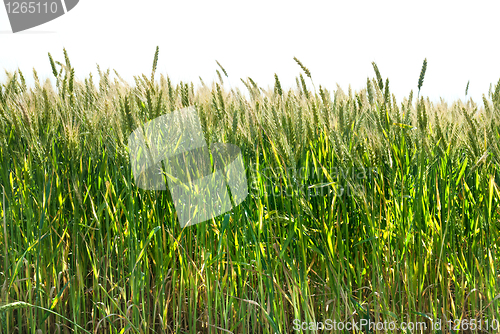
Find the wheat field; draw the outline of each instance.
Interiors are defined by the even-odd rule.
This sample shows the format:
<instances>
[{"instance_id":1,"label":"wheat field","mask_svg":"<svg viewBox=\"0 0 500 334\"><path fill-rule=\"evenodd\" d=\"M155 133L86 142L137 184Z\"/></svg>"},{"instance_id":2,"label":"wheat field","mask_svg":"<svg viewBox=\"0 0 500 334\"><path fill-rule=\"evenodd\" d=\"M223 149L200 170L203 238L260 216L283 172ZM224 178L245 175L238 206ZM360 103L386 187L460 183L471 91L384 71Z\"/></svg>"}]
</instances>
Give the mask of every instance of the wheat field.
<instances>
[{"instance_id":1,"label":"wheat field","mask_svg":"<svg viewBox=\"0 0 500 334\"><path fill-rule=\"evenodd\" d=\"M324 333L318 324L330 319L340 322L356 321L421 323L412 333L495 333L499 321L500 275L497 250L500 245L500 81L484 95L481 107L467 96L467 86L463 101L434 103L420 94L428 61L424 61L415 89L408 97L398 102L374 62L374 78L367 78L366 87L358 91L331 90L314 84L314 75L298 60L296 88L285 90L276 74L274 88L264 89L250 78L242 79L247 91L225 88L226 71L219 63L218 80L210 84L176 83L156 71L159 52L157 48L151 74L136 76L134 83L124 81L115 71L98 69L98 78L77 79L66 50L61 63L48 55L54 78L42 82L33 69L34 85L29 87L22 72L9 73L0 86L0 173L1 197L0 324L2 333ZM189 106L196 106L208 145L219 141L240 146L247 174L249 195L243 203L224 215L184 229L180 228L169 191L140 190L135 184L130 165L127 138L134 129L155 117ZM378 329L362 326L348 333L375 333ZM441 331L431 325L442 319ZM377 332L403 333L396 328ZM448 331L446 323L460 328Z\"/></svg>"}]
</instances>

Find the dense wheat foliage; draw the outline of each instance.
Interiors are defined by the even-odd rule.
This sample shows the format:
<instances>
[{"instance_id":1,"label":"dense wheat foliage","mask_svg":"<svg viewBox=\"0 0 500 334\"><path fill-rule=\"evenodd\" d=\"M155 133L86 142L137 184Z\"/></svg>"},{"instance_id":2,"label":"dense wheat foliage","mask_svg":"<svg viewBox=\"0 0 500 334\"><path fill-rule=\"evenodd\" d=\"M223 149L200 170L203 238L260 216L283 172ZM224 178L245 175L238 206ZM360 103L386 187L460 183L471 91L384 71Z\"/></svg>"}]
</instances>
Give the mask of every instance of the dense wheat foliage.
<instances>
[{"instance_id":1,"label":"dense wheat foliage","mask_svg":"<svg viewBox=\"0 0 500 334\"><path fill-rule=\"evenodd\" d=\"M210 86L173 82L156 72L157 51L151 75L136 76L134 84L123 81L117 73L99 69L99 78L76 79L68 55L62 63L49 58L57 84L40 82L34 70L35 86L27 87L23 72L8 73L8 79L0 85L0 157L1 211L0 312L2 333L105 333L292 333L295 319L305 322L357 320L423 322L469 319L491 323L499 318L500 276L497 252L500 242L500 82L483 98L484 108L474 102L434 103L420 95L427 61L415 82L419 97L397 101L374 63L376 78L367 80L366 88L357 92L327 89L313 84L314 75L298 60L297 88L286 91L276 75L274 89L264 90L249 78L243 81L249 94L224 87L225 70L220 65L219 80ZM223 142L237 144L243 151L250 193L245 201L226 215L181 230L169 192L137 189L128 160L127 137L136 127L160 115L191 105L196 106L208 143ZM432 333L431 329L419 329L414 333Z\"/></svg>"}]
</instances>

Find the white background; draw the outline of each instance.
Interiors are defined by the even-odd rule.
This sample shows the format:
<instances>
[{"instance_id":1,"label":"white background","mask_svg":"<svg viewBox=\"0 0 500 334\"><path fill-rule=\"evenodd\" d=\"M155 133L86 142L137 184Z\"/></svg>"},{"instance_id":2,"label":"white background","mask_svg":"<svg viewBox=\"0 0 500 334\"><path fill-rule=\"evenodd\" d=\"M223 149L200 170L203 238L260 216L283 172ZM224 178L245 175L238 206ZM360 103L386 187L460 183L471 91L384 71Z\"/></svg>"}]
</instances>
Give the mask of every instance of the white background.
<instances>
[{"instance_id":1,"label":"white background","mask_svg":"<svg viewBox=\"0 0 500 334\"><path fill-rule=\"evenodd\" d=\"M198 85L200 76L207 84L215 79L216 59L227 69L230 78L224 84L243 87L239 79L250 77L262 87L272 87L276 72L284 88L295 87L295 78L301 71L293 59L295 55L311 71L316 88L321 84L329 90L336 89L337 82L346 92L350 83L353 89L365 87L367 77L375 77L371 62L376 62L384 78L389 77L391 90L400 102L412 89L416 92L419 73L425 57L429 62L421 94L437 101L441 97L448 101L464 99L466 83L470 80L469 95L482 106L481 96L488 93L490 84L495 85L500 77L500 19L500 1L453 2L433 1L240 1L80 0L79 4L64 16L28 31L15 34L11 33L5 8L0 4L0 67L12 72L20 67L26 77L32 77L30 69L35 68L42 79L52 77L47 52L57 60L63 61L62 48L66 48L78 78L84 78L91 72L96 73L96 63L103 69L116 69L122 77L133 83L133 76L144 73L150 75L155 46L160 45L159 72L169 75L174 82L191 81ZM1 71L0 82L6 79Z\"/></svg>"}]
</instances>

